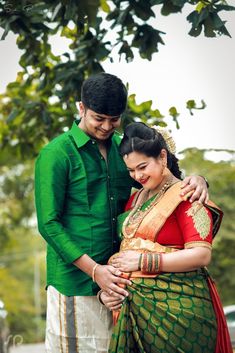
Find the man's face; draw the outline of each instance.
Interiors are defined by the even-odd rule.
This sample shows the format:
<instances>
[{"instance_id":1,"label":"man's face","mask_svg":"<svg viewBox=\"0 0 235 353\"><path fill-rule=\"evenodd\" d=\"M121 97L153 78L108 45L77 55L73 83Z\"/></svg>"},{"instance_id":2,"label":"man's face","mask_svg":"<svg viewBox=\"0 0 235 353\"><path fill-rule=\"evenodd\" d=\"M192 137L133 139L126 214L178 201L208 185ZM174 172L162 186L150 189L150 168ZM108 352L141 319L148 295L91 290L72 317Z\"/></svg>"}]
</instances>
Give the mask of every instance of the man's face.
<instances>
[{"instance_id":1,"label":"man's face","mask_svg":"<svg viewBox=\"0 0 235 353\"><path fill-rule=\"evenodd\" d=\"M81 121L79 125L80 128L90 136L97 140L103 141L107 139L112 135L115 130L115 129L119 127L121 122L121 117L119 116L110 116L103 114L99 114L90 109L86 108L86 110L82 102L81 103L80 101L79 106Z\"/></svg>"}]
</instances>

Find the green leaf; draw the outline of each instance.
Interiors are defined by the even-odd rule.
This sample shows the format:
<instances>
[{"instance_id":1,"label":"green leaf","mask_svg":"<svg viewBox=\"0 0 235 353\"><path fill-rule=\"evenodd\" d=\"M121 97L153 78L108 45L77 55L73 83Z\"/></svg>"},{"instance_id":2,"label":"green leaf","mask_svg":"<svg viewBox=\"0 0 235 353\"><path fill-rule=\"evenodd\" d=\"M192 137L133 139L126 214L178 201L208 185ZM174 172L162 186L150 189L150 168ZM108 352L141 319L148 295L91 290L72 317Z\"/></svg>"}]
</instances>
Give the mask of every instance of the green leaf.
<instances>
[{"instance_id":1,"label":"green leaf","mask_svg":"<svg viewBox=\"0 0 235 353\"><path fill-rule=\"evenodd\" d=\"M151 109L152 104L152 100L144 102L138 105L136 102L135 98L135 94L133 94L128 97L128 105L133 112L139 114L147 112Z\"/></svg>"},{"instance_id":2,"label":"green leaf","mask_svg":"<svg viewBox=\"0 0 235 353\"><path fill-rule=\"evenodd\" d=\"M7 123L11 123L18 115L19 113L17 109L13 109L10 114L7 118Z\"/></svg>"},{"instance_id":3,"label":"green leaf","mask_svg":"<svg viewBox=\"0 0 235 353\"><path fill-rule=\"evenodd\" d=\"M183 4L182 6L176 5L170 0L165 0L161 10L161 14L165 16L167 16L172 13L176 13L181 11Z\"/></svg>"},{"instance_id":4,"label":"green leaf","mask_svg":"<svg viewBox=\"0 0 235 353\"><path fill-rule=\"evenodd\" d=\"M211 37L211 38L216 36L215 28L214 25L213 20L210 14L205 20L204 23L204 32L206 37Z\"/></svg>"},{"instance_id":5,"label":"green leaf","mask_svg":"<svg viewBox=\"0 0 235 353\"><path fill-rule=\"evenodd\" d=\"M107 2L106 0L100 0L100 5L102 10L107 13L110 13L110 7Z\"/></svg>"},{"instance_id":6,"label":"green leaf","mask_svg":"<svg viewBox=\"0 0 235 353\"><path fill-rule=\"evenodd\" d=\"M51 21L54 22L54 21L62 8L62 4L60 3L58 3L54 9L54 10L51 17Z\"/></svg>"},{"instance_id":7,"label":"green leaf","mask_svg":"<svg viewBox=\"0 0 235 353\"><path fill-rule=\"evenodd\" d=\"M176 108L175 107L171 107L169 110L169 114L173 117L175 117L175 118L179 116L179 113L178 113Z\"/></svg>"}]
</instances>

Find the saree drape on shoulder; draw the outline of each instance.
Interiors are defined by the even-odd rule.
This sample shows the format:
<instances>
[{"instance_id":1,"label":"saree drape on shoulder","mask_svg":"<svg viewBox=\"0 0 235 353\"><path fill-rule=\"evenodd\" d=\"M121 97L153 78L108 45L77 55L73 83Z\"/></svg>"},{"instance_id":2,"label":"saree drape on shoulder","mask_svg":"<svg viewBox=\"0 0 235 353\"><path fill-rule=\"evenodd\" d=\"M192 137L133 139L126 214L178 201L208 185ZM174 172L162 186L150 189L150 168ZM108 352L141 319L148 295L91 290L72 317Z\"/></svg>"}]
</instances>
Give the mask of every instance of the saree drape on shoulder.
<instances>
[{"instance_id":1,"label":"saree drape on shoulder","mask_svg":"<svg viewBox=\"0 0 235 353\"><path fill-rule=\"evenodd\" d=\"M132 281L132 285L127 287L129 294L120 311L114 313L115 323L108 353L172 353L176 352L187 353L232 353L231 345L225 319L219 297L206 269L200 269L195 271L176 273L160 273L156 275L150 275L139 272L126 274ZM168 246L157 243L159 232L164 226L165 222L183 200L179 196L179 185L175 184L168 190L153 212L149 212L144 221L139 226L132 238L123 238L120 251L127 250L162 252L180 251L178 244ZM213 231L211 228L211 237L217 232L221 219L221 213L214 204L210 204L213 214ZM208 238L196 238L194 233L193 238L194 244L201 242L201 246L210 246ZM120 217L121 223L127 213Z\"/></svg>"}]
</instances>

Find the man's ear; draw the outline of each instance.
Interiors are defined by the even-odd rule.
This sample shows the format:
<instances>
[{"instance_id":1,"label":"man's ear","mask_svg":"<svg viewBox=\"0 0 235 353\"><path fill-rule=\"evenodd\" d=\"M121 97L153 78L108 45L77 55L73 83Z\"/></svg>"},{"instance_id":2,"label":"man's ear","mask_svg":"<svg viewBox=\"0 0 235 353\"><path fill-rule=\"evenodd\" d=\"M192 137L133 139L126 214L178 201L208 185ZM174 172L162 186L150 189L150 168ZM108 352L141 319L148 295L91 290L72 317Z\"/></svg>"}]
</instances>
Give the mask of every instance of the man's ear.
<instances>
[{"instance_id":1,"label":"man's ear","mask_svg":"<svg viewBox=\"0 0 235 353\"><path fill-rule=\"evenodd\" d=\"M83 118L85 114L85 108L84 104L80 101L78 104L79 114L81 118Z\"/></svg>"}]
</instances>

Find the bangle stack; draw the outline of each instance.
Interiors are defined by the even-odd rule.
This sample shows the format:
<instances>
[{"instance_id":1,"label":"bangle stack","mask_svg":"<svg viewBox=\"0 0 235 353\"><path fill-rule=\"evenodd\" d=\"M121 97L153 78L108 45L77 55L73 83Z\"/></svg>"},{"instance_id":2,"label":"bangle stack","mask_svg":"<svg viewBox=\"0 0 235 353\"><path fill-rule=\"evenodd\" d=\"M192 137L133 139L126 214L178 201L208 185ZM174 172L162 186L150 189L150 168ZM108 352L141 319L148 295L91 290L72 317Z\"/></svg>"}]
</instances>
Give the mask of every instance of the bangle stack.
<instances>
[{"instance_id":1,"label":"bangle stack","mask_svg":"<svg viewBox=\"0 0 235 353\"><path fill-rule=\"evenodd\" d=\"M161 272L162 258L162 254L160 253L153 253L148 252L144 253L141 253L139 258L138 269L139 270L146 273L157 273Z\"/></svg>"},{"instance_id":2,"label":"bangle stack","mask_svg":"<svg viewBox=\"0 0 235 353\"><path fill-rule=\"evenodd\" d=\"M99 265L97 262L92 269L92 279L94 283L95 281L95 273L96 269Z\"/></svg>"}]
</instances>

